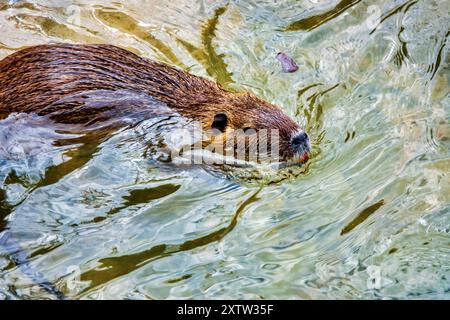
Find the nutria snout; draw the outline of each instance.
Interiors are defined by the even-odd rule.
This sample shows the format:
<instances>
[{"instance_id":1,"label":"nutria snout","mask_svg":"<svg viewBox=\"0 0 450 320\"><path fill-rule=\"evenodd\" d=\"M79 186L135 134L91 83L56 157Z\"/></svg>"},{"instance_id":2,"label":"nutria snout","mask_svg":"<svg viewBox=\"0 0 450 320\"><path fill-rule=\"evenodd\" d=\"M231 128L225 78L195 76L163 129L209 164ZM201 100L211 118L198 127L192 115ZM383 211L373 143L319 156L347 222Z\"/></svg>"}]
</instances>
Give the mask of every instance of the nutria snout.
<instances>
[{"instance_id":1,"label":"nutria snout","mask_svg":"<svg viewBox=\"0 0 450 320\"><path fill-rule=\"evenodd\" d=\"M253 135L248 132L258 133L264 130L277 133L277 145L281 161L305 163L309 158L310 144L308 136L295 121L281 111L279 107L262 100L250 93L236 93L228 92L212 81L199 77L161 63L142 58L130 52L112 45L84 45L56 44L35 46L17 52L0 61L0 119L7 117L10 113L17 112L33 113L46 117L57 123L82 125L89 127L126 114L138 114L140 118L151 117L155 110L151 110L145 102L148 99L155 99L165 105L175 113L192 120L200 121L204 130L214 130L219 133L214 136L217 141L236 137L236 132L242 131L246 137L245 149L269 141L267 151L272 150L275 139L271 136ZM235 150L242 148L234 139L233 146Z\"/></svg>"},{"instance_id":2,"label":"nutria snout","mask_svg":"<svg viewBox=\"0 0 450 320\"><path fill-rule=\"evenodd\" d=\"M300 155L300 162L304 163L305 162L309 159L310 146L310 142L309 137L305 131L300 131L298 134L294 135L291 141L291 145L295 153L296 154Z\"/></svg>"}]
</instances>

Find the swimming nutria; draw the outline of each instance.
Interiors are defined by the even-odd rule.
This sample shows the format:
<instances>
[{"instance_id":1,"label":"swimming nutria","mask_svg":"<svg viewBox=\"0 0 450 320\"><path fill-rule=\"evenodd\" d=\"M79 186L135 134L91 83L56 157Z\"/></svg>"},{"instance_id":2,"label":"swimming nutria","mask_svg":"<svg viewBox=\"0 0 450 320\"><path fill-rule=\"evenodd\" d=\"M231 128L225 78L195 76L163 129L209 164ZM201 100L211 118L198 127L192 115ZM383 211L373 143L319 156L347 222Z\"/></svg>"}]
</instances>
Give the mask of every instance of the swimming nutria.
<instances>
[{"instance_id":1,"label":"swimming nutria","mask_svg":"<svg viewBox=\"0 0 450 320\"><path fill-rule=\"evenodd\" d=\"M128 51L112 45L86 45L54 44L34 46L17 52L0 61L0 119L7 117L11 113L16 112L35 113L41 116L46 116L58 123L90 125L107 120L131 108L140 109L141 113L146 113L145 104L139 103L146 97L150 97L166 105L175 112L190 119L201 121L204 129L213 128L221 131L226 135L230 130L243 129L279 129L279 147L281 159L287 161L294 159L303 163L308 160L309 146L309 138L296 122L282 112L280 108L264 101L249 93L233 93L226 91L215 83L161 63L142 58Z\"/></svg>"}]
</instances>

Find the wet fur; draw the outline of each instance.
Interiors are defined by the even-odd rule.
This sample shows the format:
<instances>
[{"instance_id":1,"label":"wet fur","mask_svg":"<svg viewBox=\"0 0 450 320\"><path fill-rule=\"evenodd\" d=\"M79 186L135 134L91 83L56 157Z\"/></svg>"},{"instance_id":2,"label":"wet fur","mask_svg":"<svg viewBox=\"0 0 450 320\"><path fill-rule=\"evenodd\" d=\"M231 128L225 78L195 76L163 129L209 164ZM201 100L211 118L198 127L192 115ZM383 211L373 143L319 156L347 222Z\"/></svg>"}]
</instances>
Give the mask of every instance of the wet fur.
<instances>
[{"instance_id":1,"label":"wet fur","mask_svg":"<svg viewBox=\"0 0 450 320\"><path fill-rule=\"evenodd\" d=\"M35 113L42 116L47 116L57 123L90 125L129 113L142 117L151 114L146 102L155 99L181 115L202 122L204 129L210 128L215 115L219 113L225 113L229 120L229 129L251 128L256 129L280 129L280 148L283 156L288 157L292 155L289 145L290 137L301 128L277 107L247 93L229 93L213 82L161 63L142 58L130 52L112 45L81 45L59 44L34 46L15 53L0 61L0 119L5 118L11 113L18 112Z\"/></svg>"}]
</instances>

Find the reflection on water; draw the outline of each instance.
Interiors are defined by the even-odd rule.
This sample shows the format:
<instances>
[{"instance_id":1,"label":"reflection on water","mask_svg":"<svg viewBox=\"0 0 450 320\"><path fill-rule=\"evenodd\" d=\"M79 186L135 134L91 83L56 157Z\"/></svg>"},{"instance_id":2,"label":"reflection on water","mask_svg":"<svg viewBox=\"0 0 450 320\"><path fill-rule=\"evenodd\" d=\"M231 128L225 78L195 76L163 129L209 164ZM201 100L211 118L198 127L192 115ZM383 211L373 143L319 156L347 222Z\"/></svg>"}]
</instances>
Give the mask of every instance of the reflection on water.
<instances>
[{"instance_id":1,"label":"reflection on water","mask_svg":"<svg viewBox=\"0 0 450 320\"><path fill-rule=\"evenodd\" d=\"M358 1L183 1L0 1L0 58L29 45L51 42L110 43L213 79L231 90L248 90L278 105L307 128L313 141L314 156L305 168L279 171L275 178L247 181L253 171L174 166L157 153L166 122L177 123L179 119L152 119L127 128L97 131L90 136L56 130L19 114L0 121L0 235L0 298L57 298L59 292L67 298L278 298L449 298L450 278L450 122L448 45L450 13L448 2L415 0L366 2ZM281 51L294 58L300 69L292 74L283 73L275 55Z\"/></svg>"}]
</instances>

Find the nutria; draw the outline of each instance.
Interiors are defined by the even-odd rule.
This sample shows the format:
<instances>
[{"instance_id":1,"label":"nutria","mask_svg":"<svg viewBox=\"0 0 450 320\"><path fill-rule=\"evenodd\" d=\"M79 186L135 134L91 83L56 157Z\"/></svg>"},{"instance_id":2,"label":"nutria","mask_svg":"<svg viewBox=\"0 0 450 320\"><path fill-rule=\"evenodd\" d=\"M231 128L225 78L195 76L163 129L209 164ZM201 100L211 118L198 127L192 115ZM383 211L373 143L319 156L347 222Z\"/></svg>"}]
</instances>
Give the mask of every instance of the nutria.
<instances>
[{"instance_id":1,"label":"nutria","mask_svg":"<svg viewBox=\"0 0 450 320\"><path fill-rule=\"evenodd\" d=\"M226 135L230 130L243 129L277 129L279 133L279 147L281 159L286 162L294 159L301 162L308 161L309 145L309 138L296 122L282 112L280 108L264 101L249 93L236 93L228 92L212 81L199 77L161 63L142 58L128 51L112 45L87 45L54 44L30 47L12 54L0 61L0 119L4 119L11 113L32 113L47 117L56 123L89 126L117 116L132 109L139 111L141 115L148 113L144 99L155 99L180 115L201 122L205 129L211 128L216 129Z\"/></svg>"}]
</instances>

